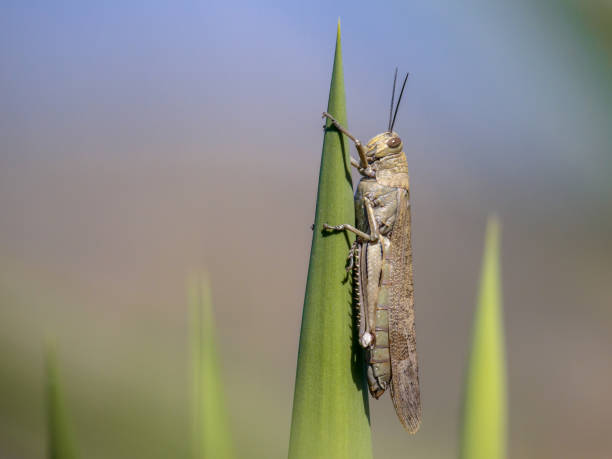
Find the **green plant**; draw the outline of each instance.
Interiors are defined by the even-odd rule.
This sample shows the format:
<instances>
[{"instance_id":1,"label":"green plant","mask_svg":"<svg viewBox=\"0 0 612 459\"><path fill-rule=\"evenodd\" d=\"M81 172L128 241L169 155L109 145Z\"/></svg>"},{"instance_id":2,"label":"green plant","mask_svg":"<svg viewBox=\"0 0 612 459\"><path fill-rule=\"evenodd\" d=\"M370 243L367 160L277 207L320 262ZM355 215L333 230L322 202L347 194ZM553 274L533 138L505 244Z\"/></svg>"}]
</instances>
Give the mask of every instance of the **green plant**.
<instances>
[{"instance_id":1,"label":"green plant","mask_svg":"<svg viewBox=\"0 0 612 459\"><path fill-rule=\"evenodd\" d=\"M506 457L507 402L504 340L501 297L499 223L496 218L490 218L487 225L486 237L478 303L475 313L472 336L472 344L465 387L460 457L464 459L502 459Z\"/></svg>"},{"instance_id":2,"label":"green plant","mask_svg":"<svg viewBox=\"0 0 612 459\"><path fill-rule=\"evenodd\" d=\"M345 270L346 257L354 236L347 234L330 234L322 232L322 224L328 222L333 224L354 222L354 209L348 145L343 135L328 125L324 137L320 169L315 221L303 311L296 376L289 450L289 458L372 458L367 391L361 354L354 339L355 327L351 295L351 277ZM346 114L340 34L340 23L338 22L337 38L327 111L346 127Z\"/></svg>"},{"instance_id":3,"label":"green plant","mask_svg":"<svg viewBox=\"0 0 612 459\"><path fill-rule=\"evenodd\" d=\"M46 390L47 424L48 436L47 451L49 459L73 459L77 457L75 445L73 439L72 430L60 382L60 378L57 360L57 354L55 344L49 343L47 346L45 358L46 364Z\"/></svg>"},{"instance_id":4,"label":"green plant","mask_svg":"<svg viewBox=\"0 0 612 459\"><path fill-rule=\"evenodd\" d=\"M210 285L207 276L202 276L191 281L189 288L189 300L192 317L191 321L192 329L191 336L193 389L192 405L193 409L192 436L193 442L192 455L193 459L230 459L234 457L229 425L228 412L226 407L224 390L217 353L215 326L212 305Z\"/></svg>"}]
</instances>

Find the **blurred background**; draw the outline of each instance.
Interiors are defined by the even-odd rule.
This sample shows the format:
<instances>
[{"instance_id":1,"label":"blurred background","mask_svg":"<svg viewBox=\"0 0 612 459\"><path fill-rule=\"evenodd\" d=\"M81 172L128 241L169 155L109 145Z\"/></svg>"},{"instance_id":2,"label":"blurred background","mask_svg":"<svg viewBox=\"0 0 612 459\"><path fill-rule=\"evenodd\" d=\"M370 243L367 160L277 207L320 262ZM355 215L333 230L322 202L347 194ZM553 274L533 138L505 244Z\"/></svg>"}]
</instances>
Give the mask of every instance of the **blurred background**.
<instances>
[{"instance_id":1,"label":"blurred background","mask_svg":"<svg viewBox=\"0 0 612 459\"><path fill-rule=\"evenodd\" d=\"M40 458L45 452L43 353L45 338L56 337L64 387L80 452L87 458L163 458L188 456L190 425L188 274L205 269L210 273L233 434L239 457L286 458L298 341L322 140L320 113L326 108L337 21L341 17L349 129L364 141L385 129L394 67L411 72L396 126L405 143L411 174L415 279L424 422L417 436L408 436L397 421L389 397L371 403L374 457L452 458L457 456L460 401L487 214L495 211L502 222L502 262L510 406L510 458L609 458L612 450L612 333L612 46L612 5L609 1L424 2L148 2L2 2L0 13L0 458Z\"/></svg>"}]
</instances>

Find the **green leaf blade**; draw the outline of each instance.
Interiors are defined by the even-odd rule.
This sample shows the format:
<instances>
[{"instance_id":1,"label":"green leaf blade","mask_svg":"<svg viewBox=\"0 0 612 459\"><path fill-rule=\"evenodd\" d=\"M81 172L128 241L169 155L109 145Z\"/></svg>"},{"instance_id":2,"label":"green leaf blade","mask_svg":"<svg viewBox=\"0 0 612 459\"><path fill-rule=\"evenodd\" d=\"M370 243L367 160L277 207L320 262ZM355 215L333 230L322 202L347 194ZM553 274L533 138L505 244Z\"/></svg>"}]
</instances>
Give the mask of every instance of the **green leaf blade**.
<instances>
[{"instance_id":1,"label":"green leaf blade","mask_svg":"<svg viewBox=\"0 0 612 459\"><path fill-rule=\"evenodd\" d=\"M46 388L47 422L48 435L47 454L49 459L75 459L77 456L75 445L72 433L72 429L60 381L60 374L57 361L57 354L54 344L48 344L45 358L46 368Z\"/></svg>"},{"instance_id":2,"label":"green leaf blade","mask_svg":"<svg viewBox=\"0 0 612 459\"><path fill-rule=\"evenodd\" d=\"M478 303L475 315L473 329L472 344L466 381L463 405L463 416L460 459L505 459L507 449L507 413L506 368L501 297L499 223L495 217L488 220Z\"/></svg>"},{"instance_id":3,"label":"green leaf blade","mask_svg":"<svg viewBox=\"0 0 612 459\"><path fill-rule=\"evenodd\" d=\"M209 281L205 275L191 280L189 288L189 300L192 317L191 343L192 348L193 404L192 434L193 438L192 455L193 459L232 459L234 455L229 425L229 415L226 406L225 392L218 358L215 325Z\"/></svg>"},{"instance_id":4,"label":"green leaf blade","mask_svg":"<svg viewBox=\"0 0 612 459\"><path fill-rule=\"evenodd\" d=\"M289 453L289 459L329 457L338 458L367 459L372 457L367 390L365 384L362 355L356 344L351 292L351 278L345 270L346 257L354 238L352 234L322 232L322 223L339 224L354 224L354 206L348 143L344 136L329 126L328 121L323 143L315 220L302 320L293 407ZM339 23L327 112L346 127L346 111Z\"/></svg>"}]
</instances>

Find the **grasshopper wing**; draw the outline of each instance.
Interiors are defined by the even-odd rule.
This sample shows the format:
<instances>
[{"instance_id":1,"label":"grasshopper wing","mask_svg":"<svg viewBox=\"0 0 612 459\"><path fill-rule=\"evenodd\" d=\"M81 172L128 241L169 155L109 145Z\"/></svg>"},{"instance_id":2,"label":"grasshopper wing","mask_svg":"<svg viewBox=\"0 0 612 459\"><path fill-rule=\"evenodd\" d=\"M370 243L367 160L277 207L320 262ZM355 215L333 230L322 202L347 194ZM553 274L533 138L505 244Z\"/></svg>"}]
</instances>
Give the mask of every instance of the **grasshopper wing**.
<instances>
[{"instance_id":1,"label":"grasshopper wing","mask_svg":"<svg viewBox=\"0 0 612 459\"><path fill-rule=\"evenodd\" d=\"M421 420L421 408L415 333L413 278L411 234L411 225L409 193L406 189L400 189L399 194L397 215L391 236L391 280L390 299L389 332L391 367L391 396L397 414L402 424L411 434L418 430Z\"/></svg>"}]
</instances>

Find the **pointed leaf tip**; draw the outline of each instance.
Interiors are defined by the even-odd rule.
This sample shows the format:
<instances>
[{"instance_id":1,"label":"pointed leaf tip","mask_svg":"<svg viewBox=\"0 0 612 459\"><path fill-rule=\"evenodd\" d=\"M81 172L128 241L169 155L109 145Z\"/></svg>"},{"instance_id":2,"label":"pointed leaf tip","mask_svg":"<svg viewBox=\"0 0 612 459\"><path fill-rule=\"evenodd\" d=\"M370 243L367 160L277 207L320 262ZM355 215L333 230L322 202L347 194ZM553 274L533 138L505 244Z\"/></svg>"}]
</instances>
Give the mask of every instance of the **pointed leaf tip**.
<instances>
[{"instance_id":1,"label":"pointed leaf tip","mask_svg":"<svg viewBox=\"0 0 612 459\"><path fill-rule=\"evenodd\" d=\"M330 457L336 459L372 459L371 435L368 414L368 399L362 353L356 344L352 302L352 285L345 269L346 257L355 236L351 234L325 234L321 229L324 222L333 222L354 224L355 219L353 195L350 172L349 147L347 138L334 129L327 129L324 135L315 216L315 222L303 309L299 346L288 457L292 459L303 459L317 457ZM332 115L346 128L347 122L339 22L327 111Z\"/></svg>"},{"instance_id":2,"label":"pointed leaf tip","mask_svg":"<svg viewBox=\"0 0 612 459\"><path fill-rule=\"evenodd\" d=\"M189 299L192 317L192 345L193 407L192 420L193 450L192 455L193 459L206 458L212 457L222 459L230 459L234 457L233 447L229 423L229 414L227 407L216 341L214 315L211 293L211 286L209 277L204 273L198 276L194 275L190 281L189 290Z\"/></svg>"},{"instance_id":3,"label":"pointed leaf tip","mask_svg":"<svg viewBox=\"0 0 612 459\"><path fill-rule=\"evenodd\" d=\"M472 341L464 392L462 433L460 459L504 459L506 455L507 400L506 377L506 361L504 339L500 267L500 224L497 216L491 216L487 223L478 301L474 316L474 322L472 330Z\"/></svg>"}]
</instances>

